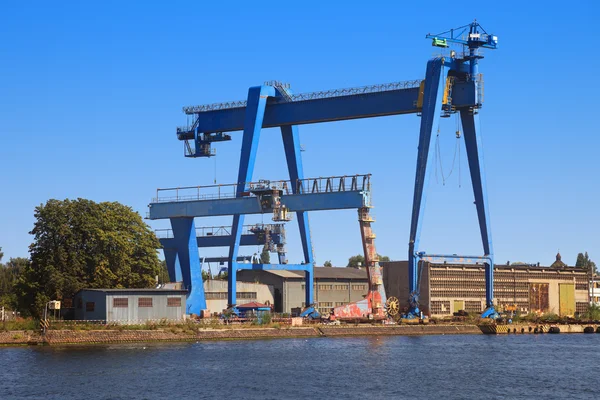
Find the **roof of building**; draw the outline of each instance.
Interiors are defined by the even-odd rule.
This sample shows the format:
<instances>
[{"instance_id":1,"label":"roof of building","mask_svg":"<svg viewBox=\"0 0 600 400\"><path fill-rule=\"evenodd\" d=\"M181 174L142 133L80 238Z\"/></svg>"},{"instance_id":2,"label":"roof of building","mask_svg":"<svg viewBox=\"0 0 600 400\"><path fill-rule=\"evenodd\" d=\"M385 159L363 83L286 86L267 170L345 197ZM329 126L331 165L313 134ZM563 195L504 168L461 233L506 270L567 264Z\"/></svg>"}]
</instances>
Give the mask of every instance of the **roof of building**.
<instances>
[{"instance_id":1,"label":"roof of building","mask_svg":"<svg viewBox=\"0 0 600 400\"><path fill-rule=\"evenodd\" d=\"M564 264L561 266L544 266L536 264L512 263L508 265L506 264L499 264L497 263L493 265L495 269L504 270L504 269L527 270L535 271L538 270L551 270L584 273L588 273L586 269L582 267L568 266ZM447 263L430 263L431 267L436 268L444 267L461 268L484 268L484 264L469 264ZM389 262L380 262L385 267L393 267L399 265L407 265L408 261L391 261Z\"/></svg>"},{"instance_id":2,"label":"roof of building","mask_svg":"<svg viewBox=\"0 0 600 400\"><path fill-rule=\"evenodd\" d=\"M350 268L344 267L314 267L314 279L354 279L367 280L367 273L365 269ZM280 277L285 278L299 279L304 278L304 271L272 270L267 270L267 272Z\"/></svg>"},{"instance_id":3,"label":"roof of building","mask_svg":"<svg viewBox=\"0 0 600 400\"><path fill-rule=\"evenodd\" d=\"M145 293L159 294L166 293L187 293L187 290L175 289L169 289L141 288L119 289L90 288L84 288L77 293L84 291L88 291L110 293L124 293L128 292Z\"/></svg>"},{"instance_id":4,"label":"roof of building","mask_svg":"<svg viewBox=\"0 0 600 400\"><path fill-rule=\"evenodd\" d=\"M347 279L367 279L367 273L366 269L362 268L360 269L356 268L340 267L315 267L314 270L315 278Z\"/></svg>"},{"instance_id":5,"label":"roof of building","mask_svg":"<svg viewBox=\"0 0 600 400\"><path fill-rule=\"evenodd\" d=\"M268 305L257 302L253 301L255 302L244 303L246 304L237 305L235 306L239 309L255 309L266 308L270 308Z\"/></svg>"},{"instance_id":6,"label":"roof of building","mask_svg":"<svg viewBox=\"0 0 600 400\"><path fill-rule=\"evenodd\" d=\"M549 267L553 268L557 268L566 267L567 265L563 262L559 251L556 256L556 261Z\"/></svg>"}]
</instances>

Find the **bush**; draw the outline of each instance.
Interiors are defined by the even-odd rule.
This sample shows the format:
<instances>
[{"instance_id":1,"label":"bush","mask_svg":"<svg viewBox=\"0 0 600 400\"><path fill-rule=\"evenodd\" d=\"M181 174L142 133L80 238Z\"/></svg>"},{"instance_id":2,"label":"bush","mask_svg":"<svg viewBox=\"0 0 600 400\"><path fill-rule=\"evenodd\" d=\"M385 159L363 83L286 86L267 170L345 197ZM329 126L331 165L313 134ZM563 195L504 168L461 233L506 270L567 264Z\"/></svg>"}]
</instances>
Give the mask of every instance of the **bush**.
<instances>
[{"instance_id":1,"label":"bush","mask_svg":"<svg viewBox=\"0 0 600 400\"><path fill-rule=\"evenodd\" d=\"M600 305L594 304L590 304L585 314L584 313L584 317L590 320L600 320Z\"/></svg>"},{"instance_id":2,"label":"bush","mask_svg":"<svg viewBox=\"0 0 600 400\"><path fill-rule=\"evenodd\" d=\"M18 330L33 331L40 330L39 321L31 318L25 319L19 319L15 320L7 321L0 323L0 331L13 331Z\"/></svg>"},{"instance_id":3,"label":"bush","mask_svg":"<svg viewBox=\"0 0 600 400\"><path fill-rule=\"evenodd\" d=\"M259 317L259 324L263 325L267 325L271 323L272 318L270 313L268 312L263 312Z\"/></svg>"},{"instance_id":4,"label":"bush","mask_svg":"<svg viewBox=\"0 0 600 400\"><path fill-rule=\"evenodd\" d=\"M548 312L541 315L540 319L545 322L552 322L557 321L561 318L555 313L551 312Z\"/></svg>"}]
</instances>

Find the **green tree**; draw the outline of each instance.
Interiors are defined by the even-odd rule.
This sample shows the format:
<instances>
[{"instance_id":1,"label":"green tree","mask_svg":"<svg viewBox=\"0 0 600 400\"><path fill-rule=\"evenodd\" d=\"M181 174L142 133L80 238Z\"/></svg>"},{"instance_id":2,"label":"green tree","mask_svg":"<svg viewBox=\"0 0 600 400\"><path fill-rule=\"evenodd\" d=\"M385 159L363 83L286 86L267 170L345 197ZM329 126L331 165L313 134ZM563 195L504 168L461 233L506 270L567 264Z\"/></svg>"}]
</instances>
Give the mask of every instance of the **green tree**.
<instances>
[{"instance_id":1,"label":"green tree","mask_svg":"<svg viewBox=\"0 0 600 400\"><path fill-rule=\"evenodd\" d=\"M358 268L359 266L359 262L361 267L365 267L365 261L364 256L359 254L360 255L353 256L349 258L348 262L347 267L354 268ZM379 261L390 261L390 258L387 256L383 256L379 254L378 255Z\"/></svg>"},{"instance_id":2,"label":"green tree","mask_svg":"<svg viewBox=\"0 0 600 400\"><path fill-rule=\"evenodd\" d=\"M25 258L12 258L5 264L0 264L0 307L3 306L13 310L17 308L18 304L15 289L15 285L18 278L22 272L29 264L29 260Z\"/></svg>"},{"instance_id":3,"label":"green tree","mask_svg":"<svg viewBox=\"0 0 600 400\"><path fill-rule=\"evenodd\" d=\"M211 277L208 271L202 270L201 275L202 273L202 278L203 282L211 279Z\"/></svg>"},{"instance_id":4,"label":"green tree","mask_svg":"<svg viewBox=\"0 0 600 400\"><path fill-rule=\"evenodd\" d=\"M360 255L353 256L348 259L348 262L347 267L354 268L359 268L359 266L364 266L365 264L364 260L364 256L359 254Z\"/></svg>"},{"instance_id":5,"label":"green tree","mask_svg":"<svg viewBox=\"0 0 600 400\"><path fill-rule=\"evenodd\" d=\"M260 255L260 263L263 264L270 264L270 254L267 245L265 245Z\"/></svg>"},{"instance_id":6,"label":"green tree","mask_svg":"<svg viewBox=\"0 0 600 400\"><path fill-rule=\"evenodd\" d=\"M0 246L0 262L1 262L4 255L3 251L2 253L2 249Z\"/></svg>"},{"instance_id":7,"label":"green tree","mask_svg":"<svg viewBox=\"0 0 600 400\"><path fill-rule=\"evenodd\" d=\"M158 274L158 280L160 284L162 284L170 282L167 265L165 260L162 260L160 264L160 270Z\"/></svg>"},{"instance_id":8,"label":"green tree","mask_svg":"<svg viewBox=\"0 0 600 400\"><path fill-rule=\"evenodd\" d=\"M590 259L588 253L586 252L584 253L579 253L577 257L577 260L575 266L584 268L587 270L592 270L595 275L597 272L597 267L595 262Z\"/></svg>"},{"instance_id":9,"label":"green tree","mask_svg":"<svg viewBox=\"0 0 600 400\"><path fill-rule=\"evenodd\" d=\"M155 286L155 277L161 269L156 249L160 248L160 244L154 233L143 221L140 215L128 207L116 202L108 202L96 203L87 199L67 200L61 201L53 199L35 208L35 222L31 234L35 237L30 247L31 263L20 276L16 285L21 311L27 311L36 316L42 311L47 301L71 297L79 290L85 288L147 288Z\"/></svg>"},{"instance_id":10,"label":"green tree","mask_svg":"<svg viewBox=\"0 0 600 400\"><path fill-rule=\"evenodd\" d=\"M332 264L330 260L328 260L324 262L324 267L332 267Z\"/></svg>"}]
</instances>

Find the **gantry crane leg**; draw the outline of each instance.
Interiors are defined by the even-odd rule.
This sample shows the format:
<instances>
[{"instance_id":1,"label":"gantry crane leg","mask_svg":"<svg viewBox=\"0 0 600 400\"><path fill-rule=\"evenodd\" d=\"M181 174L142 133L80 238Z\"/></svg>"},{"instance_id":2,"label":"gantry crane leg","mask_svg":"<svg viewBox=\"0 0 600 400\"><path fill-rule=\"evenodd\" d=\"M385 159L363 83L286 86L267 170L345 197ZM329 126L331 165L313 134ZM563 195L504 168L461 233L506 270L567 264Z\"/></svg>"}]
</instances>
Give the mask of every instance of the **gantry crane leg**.
<instances>
[{"instance_id":1,"label":"gantry crane leg","mask_svg":"<svg viewBox=\"0 0 600 400\"><path fill-rule=\"evenodd\" d=\"M292 193L297 194L299 180L304 179L299 134L297 126L286 125L281 127L282 136L288 169L292 186ZM308 218L308 213L300 211L296 213L303 250L305 262L305 264L314 265L312 246ZM305 271L305 302L306 306L312 305L313 300L312 269Z\"/></svg>"},{"instance_id":2,"label":"gantry crane leg","mask_svg":"<svg viewBox=\"0 0 600 400\"><path fill-rule=\"evenodd\" d=\"M245 183L251 181L255 163L260 134L262 127L264 114L268 97L275 97L275 89L270 86L259 86L249 88L245 118L238 177L237 182L236 197L242 197L246 190ZM232 231L232 243L229 250L228 271L228 306L233 307L236 303L237 258L239 249L244 219L244 214L233 214Z\"/></svg>"},{"instance_id":3,"label":"gantry crane leg","mask_svg":"<svg viewBox=\"0 0 600 400\"><path fill-rule=\"evenodd\" d=\"M182 274L176 247L170 248L172 247L164 247L163 249L170 282L178 282L182 281Z\"/></svg>"},{"instance_id":4,"label":"gantry crane leg","mask_svg":"<svg viewBox=\"0 0 600 400\"><path fill-rule=\"evenodd\" d=\"M423 98L422 113L419 140L411 224L409 243L409 279L410 307L407 317L415 317L419 316L418 301L419 286L418 277L418 265L419 259L417 255L423 214L425 207L426 193L425 189L428 182L427 163L434 148L430 146L434 125L439 119L441 111L443 92L444 88L443 81L444 77L442 73L443 61L440 57L429 61L427 65L425 84Z\"/></svg>"},{"instance_id":5,"label":"gantry crane leg","mask_svg":"<svg viewBox=\"0 0 600 400\"><path fill-rule=\"evenodd\" d=\"M188 297L186 303L186 312L189 313L199 314L200 310L206 310L206 303L203 285L198 247L196 237L196 232L194 218L187 218L172 218L170 219L177 251L177 258L181 266L180 270L185 288L189 291Z\"/></svg>"},{"instance_id":6,"label":"gantry crane leg","mask_svg":"<svg viewBox=\"0 0 600 400\"><path fill-rule=\"evenodd\" d=\"M493 303L493 251L487 194L482 147L481 132L476 132L479 126L479 115L468 109L462 109L460 113L468 159L469 166L480 230L485 256L489 258L489 262L485 263L486 303L486 310L482 316L485 317L495 317L496 314Z\"/></svg>"},{"instance_id":7,"label":"gantry crane leg","mask_svg":"<svg viewBox=\"0 0 600 400\"><path fill-rule=\"evenodd\" d=\"M236 193L236 197L242 197L247 190L244 183L251 182L255 163L260 134L263 124L263 120L268 98L278 95L274 86L264 85L256 87L249 88L244 124L240 162ZM297 126L281 126L283 141L293 193L299 190L295 184L299 179L303 179L303 171L300 152L299 136ZM238 265L236 261L239 249L244 218L244 214L234 214L232 228L232 242L229 253L228 282L228 303L230 307L235 306L236 282ZM313 304L313 258L309 230L307 212L297 212L298 222L303 247L306 266L305 270L306 288L305 300L307 306Z\"/></svg>"}]
</instances>

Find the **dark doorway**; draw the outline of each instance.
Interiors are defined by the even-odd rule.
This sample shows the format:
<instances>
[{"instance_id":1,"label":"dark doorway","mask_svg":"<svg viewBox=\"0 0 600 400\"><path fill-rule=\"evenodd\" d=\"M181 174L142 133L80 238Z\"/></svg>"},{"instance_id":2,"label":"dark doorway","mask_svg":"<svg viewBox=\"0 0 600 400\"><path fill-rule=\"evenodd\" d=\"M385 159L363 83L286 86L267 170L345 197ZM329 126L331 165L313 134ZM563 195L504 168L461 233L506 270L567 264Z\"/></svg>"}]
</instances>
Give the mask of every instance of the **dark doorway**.
<instances>
[{"instance_id":1,"label":"dark doorway","mask_svg":"<svg viewBox=\"0 0 600 400\"><path fill-rule=\"evenodd\" d=\"M279 313L283 312L283 306L282 295L280 290L276 288L274 292L274 311Z\"/></svg>"}]
</instances>

